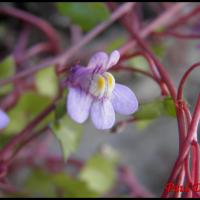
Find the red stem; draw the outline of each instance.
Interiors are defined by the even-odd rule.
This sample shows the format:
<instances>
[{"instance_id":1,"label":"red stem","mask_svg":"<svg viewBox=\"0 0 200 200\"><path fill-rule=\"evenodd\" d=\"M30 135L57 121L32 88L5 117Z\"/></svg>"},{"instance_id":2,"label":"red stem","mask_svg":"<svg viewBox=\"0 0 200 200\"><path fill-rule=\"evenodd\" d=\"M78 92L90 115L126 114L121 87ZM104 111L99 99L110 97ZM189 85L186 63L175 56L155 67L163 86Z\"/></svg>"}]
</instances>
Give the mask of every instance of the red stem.
<instances>
[{"instance_id":1,"label":"red stem","mask_svg":"<svg viewBox=\"0 0 200 200\"><path fill-rule=\"evenodd\" d=\"M1 160L4 160L8 152L10 152L10 149L11 151L13 147L25 138L27 134L33 130L47 115L55 109L55 104L53 103L50 105L42 112L29 123L24 129L10 140L8 144L6 144L2 150L0 152L0 156Z\"/></svg>"},{"instance_id":2,"label":"red stem","mask_svg":"<svg viewBox=\"0 0 200 200\"><path fill-rule=\"evenodd\" d=\"M190 146L193 139L197 133L197 129L200 118L200 93L198 97L198 98L194 111L192 119L188 132L187 136L184 142L180 153L176 161L170 176L168 180L168 183L173 182L173 181L176 177L180 170L180 167L183 162L185 159L189 151ZM165 190L162 195L162 197L166 197L168 195Z\"/></svg>"},{"instance_id":3,"label":"red stem","mask_svg":"<svg viewBox=\"0 0 200 200\"><path fill-rule=\"evenodd\" d=\"M199 144L195 141L194 140L193 144L196 157L195 160L195 164L194 179L194 184L199 184L200 182L200 151Z\"/></svg>"},{"instance_id":4,"label":"red stem","mask_svg":"<svg viewBox=\"0 0 200 200\"><path fill-rule=\"evenodd\" d=\"M24 11L12 7L8 7L4 6L2 7L0 7L0 14L9 15L13 17L17 18L27 23L36 27L42 31L47 37L51 43L52 51L53 49L56 53L57 52L60 50L59 45L59 38L57 32L45 21L44 20L33 15Z\"/></svg>"},{"instance_id":5,"label":"red stem","mask_svg":"<svg viewBox=\"0 0 200 200\"><path fill-rule=\"evenodd\" d=\"M193 64L184 74L182 78L178 87L177 98L177 100L181 100L183 95L183 88L185 83L187 79L190 74L195 68L200 67L200 62Z\"/></svg>"},{"instance_id":6,"label":"red stem","mask_svg":"<svg viewBox=\"0 0 200 200\"><path fill-rule=\"evenodd\" d=\"M7 84L11 82L13 82L17 80L25 77L31 75L29 74L33 74L42 69L45 68L49 67L49 66L57 64L58 60L58 59L56 56L55 58L51 58L47 59L40 63L34 66L22 71L23 72L20 72L9 78L2 80L0 80L0 86L6 85Z\"/></svg>"},{"instance_id":7,"label":"red stem","mask_svg":"<svg viewBox=\"0 0 200 200\"><path fill-rule=\"evenodd\" d=\"M149 35L155 30L160 27L164 28L170 24L171 24L174 19L174 18L180 10L188 4L189 3L185 2L183 3L176 3L167 10L156 19L140 31L140 37L143 38L147 37ZM136 44L135 40L128 42L126 45L121 48L120 52L123 54L127 53L129 50L133 50L135 48Z\"/></svg>"},{"instance_id":8,"label":"red stem","mask_svg":"<svg viewBox=\"0 0 200 200\"><path fill-rule=\"evenodd\" d=\"M25 49L28 43L28 39L30 32L30 27L27 25L25 25L23 30L21 31L18 42L17 43L14 51L14 55L16 64L16 66L19 66L20 61L23 56L23 55L25 51Z\"/></svg>"},{"instance_id":9,"label":"red stem","mask_svg":"<svg viewBox=\"0 0 200 200\"><path fill-rule=\"evenodd\" d=\"M200 6L199 6L195 8L190 12L180 17L175 21L170 24L171 25L166 26L166 30L173 30L178 27L185 24L189 20L193 17L198 14L200 14Z\"/></svg>"},{"instance_id":10,"label":"red stem","mask_svg":"<svg viewBox=\"0 0 200 200\"><path fill-rule=\"evenodd\" d=\"M113 71L126 71L139 73L144 75L147 76L153 80L159 85L161 83L156 79L151 75L151 74L146 71L131 67L125 66L119 66L110 70Z\"/></svg>"},{"instance_id":11,"label":"red stem","mask_svg":"<svg viewBox=\"0 0 200 200\"><path fill-rule=\"evenodd\" d=\"M131 54L122 56L122 60L121 58L120 61L127 60L127 59L135 57L140 56L144 57L147 61L149 65L149 66L155 80L156 79L159 83L160 76L159 78L159 74L155 66L155 62L154 61L146 52L140 51L141 52L136 52Z\"/></svg>"},{"instance_id":12,"label":"red stem","mask_svg":"<svg viewBox=\"0 0 200 200\"><path fill-rule=\"evenodd\" d=\"M141 185L131 171L128 167L123 167L125 166L121 167L120 168L121 178L119 179L123 180L124 178L124 182L126 182L129 186L131 190L131 194L129 194L133 196L131 197L153 197L154 195Z\"/></svg>"},{"instance_id":13,"label":"red stem","mask_svg":"<svg viewBox=\"0 0 200 200\"><path fill-rule=\"evenodd\" d=\"M41 69L49 66L53 64L58 64L61 66L59 70L58 68L58 71L63 71L63 69L67 66L65 66L67 61L76 53L80 50L81 46L82 47L94 38L104 30L110 25L122 16L131 9L134 4L135 3L124 3L114 12L112 14L110 18L106 21L102 23L97 26L84 37L83 37L81 41L76 44L62 54L55 57L51 59L49 59L29 69L23 71L17 74L12 77L8 78L4 80L0 80L0 86L7 84L14 81L15 80L19 79L34 73ZM0 7L0 11L1 13L1 9Z\"/></svg>"},{"instance_id":14,"label":"red stem","mask_svg":"<svg viewBox=\"0 0 200 200\"><path fill-rule=\"evenodd\" d=\"M18 148L14 150L14 151L11 156L7 159L5 164L7 164L7 167L10 163L14 162L13 161L22 149L34 139L47 131L50 128L47 126L43 128L36 132L31 134L29 137L30 138L26 138L22 140L21 139L18 145Z\"/></svg>"},{"instance_id":15,"label":"red stem","mask_svg":"<svg viewBox=\"0 0 200 200\"><path fill-rule=\"evenodd\" d=\"M163 81L164 81L168 88L173 99L175 100L176 92L175 86L174 85L170 78L161 64L153 54L150 50L148 46L136 33L132 31L131 33L134 38L135 38L138 43L149 55L153 60L155 62L155 66L159 72Z\"/></svg>"},{"instance_id":16,"label":"red stem","mask_svg":"<svg viewBox=\"0 0 200 200\"><path fill-rule=\"evenodd\" d=\"M169 31L166 31L162 32L153 32L153 35L157 36L161 36L165 37L167 35L174 37L176 37L178 39L192 39L197 40L195 39L200 39L200 34L187 34L175 32Z\"/></svg>"},{"instance_id":17,"label":"red stem","mask_svg":"<svg viewBox=\"0 0 200 200\"><path fill-rule=\"evenodd\" d=\"M107 21L103 22L96 27L92 30L84 37L83 36L82 40L65 52L60 56L59 63L58 63L61 67L61 71L68 60L74 53L80 50L80 48L86 44L108 27L114 22L120 18L125 14L132 9L135 4L134 2L129 2L121 5L117 10L113 12L111 16Z\"/></svg>"},{"instance_id":18,"label":"red stem","mask_svg":"<svg viewBox=\"0 0 200 200\"><path fill-rule=\"evenodd\" d=\"M48 52L52 52L52 49L50 48L50 44L46 42L43 42L39 43L35 45L29 49L27 51L23 57L23 59L21 59L21 63L22 62L25 60L27 60L36 55L41 53Z\"/></svg>"}]
</instances>

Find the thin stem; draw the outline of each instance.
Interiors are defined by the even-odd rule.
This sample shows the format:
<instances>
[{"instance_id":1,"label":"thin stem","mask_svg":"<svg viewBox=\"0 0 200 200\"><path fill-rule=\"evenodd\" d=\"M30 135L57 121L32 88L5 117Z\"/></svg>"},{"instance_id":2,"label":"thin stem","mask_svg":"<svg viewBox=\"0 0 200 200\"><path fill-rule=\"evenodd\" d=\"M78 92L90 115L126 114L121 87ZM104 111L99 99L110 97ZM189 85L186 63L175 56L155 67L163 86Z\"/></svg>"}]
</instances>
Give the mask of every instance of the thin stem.
<instances>
[{"instance_id":1,"label":"thin stem","mask_svg":"<svg viewBox=\"0 0 200 200\"><path fill-rule=\"evenodd\" d=\"M183 95L183 88L185 83L187 79L190 74L195 68L200 67L200 62L193 64L184 74L182 78L178 87L177 98L179 100L181 100Z\"/></svg>"},{"instance_id":2,"label":"thin stem","mask_svg":"<svg viewBox=\"0 0 200 200\"><path fill-rule=\"evenodd\" d=\"M194 140L193 144L195 152L196 157L195 160L195 165L194 178L194 182L195 184L199 184L200 182L200 151L199 144L195 141Z\"/></svg>"},{"instance_id":3,"label":"thin stem","mask_svg":"<svg viewBox=\"0 0 200 200\"><path fill-rule=\"evenodd\" d=\"M164 28L168 25L173 21L175 16L177 16L177 13L185 7L185 6L189 4L186 2L182 3L174 3L174 5L172 6L166 11L162 14L156 19L140 31L140 37L143 38L147 37L149 35L155 30L161 27ZM136 41L133 40L133 41L128 42L127 44L120 49L121 54L124 54L130 50L132 50L134 49L136 45Z\"/></svg>"},{"instance_id":4,"label":"thin stem","mask_svg":"<svg viewBox=\"0 0 200 200\"><path fill-rule=\"evenodd\" d=\"M173 182L173 181L176 177L180 170L180 167L183 162L185 159L189 151L190 146L193 139L196 135L197 133L197 129L200 118L200 93L198 97L198 98L194 111L192 119L187 136L182 147L182 149L176 161L170 176L168 180L168 183ZM167 195L165 191L164 190L162 197L166 197Z\"/></svg>"},{"instance_id":5,"label":"thin stem","mask_svg":"<svg viewBox=\"0 0 200 200\"><path fill-rule=\"evenodd\" d=\"M5 159L6 154L17 144L21 141L23 141L27 134L29 134L43 119L51 112L55 109L55 104L53 103L50 105L45 109L29 123L23 130L12 138L9 143L4 146L4 147L0 152L0 156L1 160L4 159Z\"/></svg>"},{"instance_id":6,"label":"thin stem","mask_svg":"<svg viewBox=\"0 0 200 200\"><path fill-rule=\"evenodd\" d=\"M73 46L68 50L67 50L62 54L53 58L47 60L35 66L21 72L17 74L12 77L8 78L4 80L0 80L0 86L7 84L16 80L32 74L43 68L48 67L53 64L57 64L61 66L59 70L57 71L62 71L65 67L66 63L73 55L79 51L81 47L82 47L92 40L93 39L110 25L122 16L131 9L134 4L135 3L124 3L123 5L114 12L112 14L110 18L106 21L102 23L97 26L85 36L83 37L81 41ZM0 11L1 13L1 9L0 7Z\"/></svg>"},{"instance_id":7,"label":"thin stem","mask_svg":"<svg viewBox=\"0 0 200 200\"><path fill-rule=\"evenodd\" d=\"M176 111L178 124L179 132L179 152L180 152L182 145L183 142L186 137L186 131L187 133L186 124L186 120L184 112L182 105L182 101L180 106L179 104L177 105L176 106Z\"/></svg>"},{"instance_id":8,"label":"thin stem","mask_svg":"<svg viewBox=\"0 0 200 200\"><path fill-rule=\"evenodd\" d=\"M147 76L153 80L159 85L160 84L158 80L154 78L151 74L146 71L132 67L126 66L122 66L120 67L112 68L111 71L117 71L115 72L120 71L126 71L133 72L134 74L134 72L142 74L146 76Z\"/></svg>"},{"instance_id":9,"label":"thin stem","mask_svg":"<svg viewBox=\"0 0 200 200\"><path fill-rule=\"evenodd\" d=\"M2 80L0 80L0 86L2 86L10 83L22 78L26 77L35 73L40 70L51 66L52 65L54 65L58 63L58 58L56 57L52 58L47 59L40 63L27 69L22 71L23 72L20 72L9 78Z\"/></svg>"},{"instance_id":10,"label":"thin stem","mask_svg":"<svg viewBox=\"0 0 200 200\"><path fill-rule=\"evenodd\" d=\"M10 194L11 193L19 193L20 191L18 189L11 185L7 183L4 183L0 182L0 188L2 191Z\"/></svg>"},{"instance_id":11,"label":"thin stem","mask_svg":"<svg viewBox=\"0 0 200 200\"><path fill-rule=\"evenodd\" d=\"M57 33L52 27L52 26L42 19L35 16L31 14L21 10L11 7L2 6L1 8L0 6L0 14L9 15L13 17L17 18L27 23L36 27L42 31L48 38L52 45L52 50L56 51L55 52L59 51L59 38Z\"/></svg>"},{"instance_id":12,"label":"thin stem","mask_svg":"<svg viewBox=\"0 0 200 200\"><path fill-rule=\"evenodd\" d=\"M153 197L154 195L140 184L137 179L128 167L126 167L122 166L124 167L120 167L119 172L120 170L121 177L120 179L124 180L129 186L131 190L131 194L129 195L132 195L134 197Z\"/></svg>"},{"instance_id":13,"label":"thin stem","mask_svg":"<svg viewBox=\"0 0 200 200\"><path fill-rule=\"evenodd\" d=\"M155 67L157 67L157 69L159 72L163 81L165 82L168 87L168 91L169 90L171 95L174 100L176 95L176 90L174 85L172 81L161 64L153 54L150 50L148 46L138 35L138 34L132 31L131 33L134 38L135 38L138 43L149 55L153 59L155 63Z\"/></svg>"},{"instance_id":14,"label":"thin stem","mask_svg":"<svg viewBox=\"0 0 200 200\"><path fill-rule=\"evenodd\" d=\"M0 106L3 110L7 111L8 110L15 105L16 105L17 102L20 96L18 91L13 91L13 92L9 94L0 102Z\"/></svg>"},{"instance_id":15,"label":"thin stem","mask_svg":"<svg viewBox=\"0 0 200 200\"><path fill-rule=\"evenodd\" d=\"M190 155L189 153L185 161L185 169L187 181L191 184L193 183L192 176L190 172Z\"/></svg>"},{"instance_id":16,"label":"thin stem","mask_svg":"<svg viewBox=\"0 0 200 200\"><path fill-rule=\"evenodd\" d=\"M184 164L181 169L180 173L178 177L178 181L177 181L176 185L181 186L183 186L185 175ZM176 198L180 198L182 194L182 192L180 189L179 191L175 193L174 197Z\"/></svg>"},{"instance_id":17,"label":"thin stem","mask_svg":"<svg viewBox=\"0 0 200 200\"><path fill-rule=\"evenodd\" d=\"M34 133L28 138L20 141L19 146L20 147L17 147L10 157L10 158L6 160L6 164L9 165L15 158L18 153L19 155L19 153L25 146L31 142L32 142L32 140L39 136L43 133L47 131L48 129L48 128L46 125L45 127Z\"/></svg>"},{"instance_id":18,"label":"thin stem","mask_svg":"<svg viewBox=\"0 0 200 200\"><path fill-rule=\"evenodd\" d=\"M143 40L142 40L141 36L138 35L132 27L132 26L129 25L129 21L130 21L125 15L125 18L121 20L121 22L124 26L129 32L134 39L135 39L139 46L147 52L150 57L154 62L158 72L160 73L161 79L166 84L169 91L171 95L175 102L176 91L175 87L172 81L159 61L154 55L151 51L147 43ZM156 74L154 75L157 75L157 71ZM156 77L157 79L157 76Z\"/></svg>"},{"instance_id":19,"label":"thin stem","mask_svg":"<svg viewBox=\"0 0 200 200\"><path fill-rule=\"evenodd\" d=\"M80 42L73 46L68 50L61 55L58 63L61 67L61 71L63 67L71 56L76 52L79 51L81 47L82 47L90 41L108 27L114 22L120 18L126 13L132 9L135 3L131 2L133 3L125 3L120 6L115 12L113 12L111 16L107 21L103 22L96 27L92 30L84 37L82 39Z\"/></svg>"},{"instance_id":20,"label":"thin stem","mask_svg":"<svg viewBox=\"0 0 200 200\"><path fill-rule=\"evenodd\" d=\"M17 66L18 66L22 57L23 57L24 51L28 43L28 39L30 34L30 27L28 25L24 25L24 29L21 31L18 42L17 42L14 52L15 61Z\"/></svg>"},{"instance_id":21,"label":"thin stem","mask_svg":"<svg viewBox=\"0 0 200 200\"><path fill-rule=\"evenodd\" d=\"M117 122L114 127L109 131L112 133L118 133L122 132L122 131L127 125L136 121L138 120L133 117L130 118L128 118L128 119Z\"/></svg>"},{"instance_id":22,"label":"thin stem","mask_svg":"<svg viewBox=\"0 0 200 200\"><path fill-rule=\"evenodd\" d=\"M22 63L24 60L27 60L36 55L41 53L48 52L52 52L52 49L50 48L50 44L46 42L43 42L39 43L35 45L29 49L27 51L21 60Z\"/></svg>"},{"instance_id":23,"label":"thin stem","mask_svg":"<svg viewBox=\"0 0 200 200\"><path fill-rule=\"evenodd\" d=\"M200 34L187 34L175 32L169 31L165 31L163 32L153 32L153 35L158 36L163 36L161 37L169 36L176 37L174 38L181 39L193 39L195 40L200 39Z\"/></svg>"},{"instance_id":24,"label":"thin stem","mask_svg":"<svg viewBox=\"0 0 200 200\"><path fill-rule=\"evenodd\" d=\"M141 56L145 58L149 65L151 71L154 77L154 79L155 79L159 82L160 79L159 74L155 66L155 62L154 61L147 53L143 51L138 51L140 52L137 52L127 55L122 56L121 60L120 58L120 62L124 60L126 60L134 57Z\"/></svg>"},{"instance_id":25,"label":"thin stem","mask_svg":"<svg viewBox=\"0 0 200 200\"><path fill-rule=\"evenodd\" d=\"M166 26L166 30L173 30L178 27L185 24L189 20L193 17L198 14L200 14L200 6L199 6L195 8L190 12L180 17L176 20L173 22L172 20L172 23L170 25Z\"/></svg>"}]
</instances>

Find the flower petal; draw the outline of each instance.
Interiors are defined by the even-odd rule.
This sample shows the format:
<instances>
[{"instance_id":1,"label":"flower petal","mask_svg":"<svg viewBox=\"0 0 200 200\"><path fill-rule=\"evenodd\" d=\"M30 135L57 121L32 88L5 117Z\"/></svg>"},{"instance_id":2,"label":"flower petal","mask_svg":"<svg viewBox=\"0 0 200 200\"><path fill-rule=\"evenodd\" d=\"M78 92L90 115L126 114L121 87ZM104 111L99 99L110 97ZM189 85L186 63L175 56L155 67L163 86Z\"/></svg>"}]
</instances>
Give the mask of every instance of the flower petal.
<instances>
[{"instance_id":1,"label":"flower petal","mask_svg":"<svg viewBox=\"0 0 200 200\"><path fill-rule=\"evenodd\" d=\"M93 55L89 62L87 67L90 68L96 69L98 70L103 69L105 68L108 61L108 55L106 53L102 52L97 52L97 53Z\"/></svg>"},{"instance_id":2,"label":"flower petal","mask_svg":"<svg viewBox=\"0 0 200 200\"><path fill-rule=\"evenodd\" d=\"M72 119L78 123L82 123L86 121L89 115L89 113L92 101L92 97L91 97L85 93L85 92L78 88L69 88L69 92L67 100L67 111L69 115Z\"/></svg>"},{"instance_id":3,"label":"flower petal","mask_svg":"<svg viewBox=\"0 0 200 200\"><path fill-rule=\"evenodd\" d=\"M97 101L93 102L93 104L91 108L91 118L93 123L97 129L109 129L114 125L115 119L115 113L112 105L110 101L109 100L105 100L103 101Z\"/></svg>"},{"instance_id":4,"label":"flower petal","mask_svg":"<svg viewBox=\"0 0 200 200\"><path fill-rule=\"evenodd\" d=\"M4 111L0 110L0 129L2 129L6 127L10 121L9 117L7 115Z\"/></svg>"},{"instance_id":5,"label":"flower petal","mask_svg":"<svg viewBox=\"0 0 200 200\"><path fill-rule=\"evenodd\" d=\"M138 108L138 101L135 95L129 88L125 86L120 84L116 84L111 97L111 101L115 111L121 114L128 115L134 113Z\"/></svg>"},{"instance_id":6,"label":"flower petal","mask_svg":"<svg viewBox=\"0 0 200 200\"><path fill-rule=\"evenodd\" d=\"M119 51L116 50L112 52L109 58L108 62L106 66L106 70L107 70L113 66L116 65L120 58L120 54Z\"/></svg>"}]
</instances>

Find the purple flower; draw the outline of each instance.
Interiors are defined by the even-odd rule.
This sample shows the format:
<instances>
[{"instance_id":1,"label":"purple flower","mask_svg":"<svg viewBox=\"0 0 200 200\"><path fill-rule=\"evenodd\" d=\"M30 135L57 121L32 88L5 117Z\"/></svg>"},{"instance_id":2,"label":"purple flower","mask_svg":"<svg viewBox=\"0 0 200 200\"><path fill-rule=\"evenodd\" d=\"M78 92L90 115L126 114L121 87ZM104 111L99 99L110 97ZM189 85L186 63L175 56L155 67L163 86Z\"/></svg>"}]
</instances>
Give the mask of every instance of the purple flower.
<instances>
[{"instance_id":1,"label":"purple flower","mask_svg":"<svg viewBox=\"0 0 200 200\"><path fill-rule=\"evenodd\" d=\"M6 113L0 109L0 129L1 129L5 128L8 124L10 120Z\"/></svg>"},{"instance_id":2,"label":"purple flower","mask_svg":"<svg viewBox=\"0 0 200 200\"><path fill-rule=\"evenodd\" d=\"M115 112L126 115L129 115L135 112L138 108L138 102L136 97L134 93L127 87L123 85L115 83L115 80L112 74L106 71L117 63L120 57L120 53L116 50L111 53L110 58L105 52L99 52L94 55L90 60L87 67L77 66L72 69L70 75L68 79L69 93L67 99L67 111L70 117L74 120L79 123L85 122L90 115L93 123L97 129L110 129L114 125L115 119Z\"/></svg>"}]
</instances>

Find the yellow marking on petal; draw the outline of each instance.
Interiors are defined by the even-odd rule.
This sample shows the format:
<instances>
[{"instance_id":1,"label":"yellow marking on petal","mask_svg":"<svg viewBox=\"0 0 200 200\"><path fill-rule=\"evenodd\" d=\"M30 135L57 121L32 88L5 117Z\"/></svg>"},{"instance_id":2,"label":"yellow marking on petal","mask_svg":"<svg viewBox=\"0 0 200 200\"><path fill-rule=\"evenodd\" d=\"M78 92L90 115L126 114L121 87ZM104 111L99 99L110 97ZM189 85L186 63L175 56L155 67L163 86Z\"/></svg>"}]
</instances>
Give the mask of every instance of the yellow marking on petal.
<instances>
[{"instance_id":1,"label":"yellow marking on petal","mask_svg":"<svg viewBox=\"0 0 200 200\"><path fill-rule=\"evenodd\" d=\"M108 72L106 72L102 75L105 77L106 81L106 87L105 94L104 95L108 97L112 94L112 92L115 86L115 80L112 74Z\"/></svg>"},{"instance_id":2,"label":"yellow marking on petal","mask_svg":"<svg viewBox=\"0 0 200 200\"><path fill-rule=\"evenodd\" d=\"M106 86L106 81L104 77L98 74L95 74L91 83L90 88L89 90L91 94L97 97L102 97L104 94Z\"/></svg>"},{"instance_id":3,"label":"yellow marking on petal","mask_svg":"<svg viewBox=\"0 0 200 200\"><path fill-rule=\"evenodd\" d=\"M108 85L108 88L112 90L114 88L115 84L115 80L112 74L108 72L106 72L102 75L104 75L104 77L106 77Z\"/></svg>"},{"instance_id":4,"label":"yellow marking on petal","mask_svg":"<svg viewBox=\"0 0 200 200\"><path fill-rule=\"evenodd\" d=\"M104 91L105 85L105 81L104 77L103 77L99 75L98 78L97 82L97 86L98 90L102 91L103 89Z\"/></svg>"}]
</instances>

